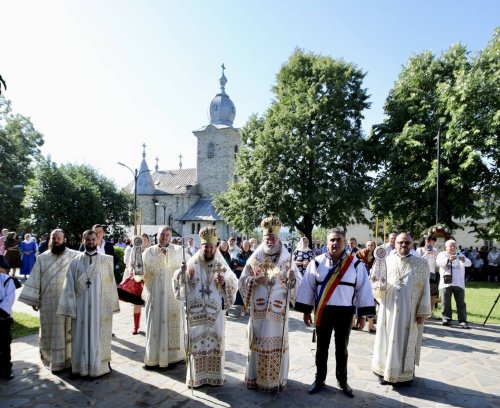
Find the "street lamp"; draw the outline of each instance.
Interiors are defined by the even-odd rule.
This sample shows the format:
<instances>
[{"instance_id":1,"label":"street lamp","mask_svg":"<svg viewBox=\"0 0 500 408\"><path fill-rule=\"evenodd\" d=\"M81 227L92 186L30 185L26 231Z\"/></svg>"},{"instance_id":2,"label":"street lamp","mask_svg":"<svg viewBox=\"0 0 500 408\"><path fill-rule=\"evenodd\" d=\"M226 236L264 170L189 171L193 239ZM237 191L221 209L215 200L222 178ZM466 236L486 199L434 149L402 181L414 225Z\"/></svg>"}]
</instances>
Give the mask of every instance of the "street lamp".
<instances>
[{"instance_id":1,"label":"street lamp","mask_svg":"<svg viewBox=\"0 0 500 408\"><path fill-rule=\"evenodd\" d=\"M134 178L134 235L137 235L137 224L136 220L137 216L137 180L140 174L145 173L143 172L148 172L151 170L144 170L140 172L139 173L137 169L133 170L128 166L123 163L119 162L116 163L128 169L132 174Z\"/></svg>"},{"instance_id":2,"label":"street lamp","mask_svg":"<svg viewBox=\"0 0 500 408\"><path fill-rule=\"evenodd\" d=\"M444 122L445 122L446 118L440 116L439 120L439 124L437 138L437 169L436 192L436 207L435 224L437 225L439 221L439 195L440 167L440 160L441 150L440 137L441 127Z\"/></svg>"},{"instance_id":3,"label":"street lamp","mask_svg":"<svg viewBox=\"0 0 500 408\"><path fill-rule=\"evenodd\" d=\"M155 206L159 207L163 207L163 225L166 225L166 210L167 206L166 204L162 204L157 202L156 204L155 202Z\"/></svg>"}]
</instances>

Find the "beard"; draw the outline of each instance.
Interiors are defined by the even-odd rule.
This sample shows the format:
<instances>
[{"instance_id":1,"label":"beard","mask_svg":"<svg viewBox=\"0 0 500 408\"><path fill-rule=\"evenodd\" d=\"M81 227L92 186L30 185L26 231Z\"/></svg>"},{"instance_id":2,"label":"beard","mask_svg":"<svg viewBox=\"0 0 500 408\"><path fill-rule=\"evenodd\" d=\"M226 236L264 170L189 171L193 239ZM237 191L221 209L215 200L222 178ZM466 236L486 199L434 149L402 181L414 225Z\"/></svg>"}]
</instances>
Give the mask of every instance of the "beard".
<instances>
[{"instance_id":1,"label":"beard","mask_svg":"<svg viewBox=\"0 0 500 408\"><path fill-rule=\"evenodd\" d=\"M85 245L85 251L89 252L90 253L94 252L95 250L96 252L97 246L98 245L91 246L93 245Z\"/></svg>"},{"instance_id":2,"label":"beard","mask_svg":"<svg viewBox=\"0 0 500 408\"><path fill-rule=\"evenodd\" d=\"M204 261L209 262L213 260L215 255L215 252L210 253L204 252L203 253L203 257Z\"/></svg>"},{"instance_id":3,"label":"beard","mask_svg":"<svg viewBox=\"0 0 500 408\"><path fill-rule=\"evenodd\" d=\"M402 257L405 257L409 255L410 253L410 249L408 248L402 247L397 250L399 255Z\"/></svg>"},{"instance_id":4,"label":"beard","mask_svg":"<svg viewBox=\"0 0 500 408\"><path fill-rule=\"evenodd\" d=\"M279 251L281 243L279 242L271 246L267 246L265 243L263 250L264 254L269 255L273 255L277 253Z\"/></svg>"},{"instance_id":5,"label":"beard","mask_svg":"<svg viewBox=\"0 0 500 408\"><path fill-rule=\"evenodd\" d=\"M52 254L58 255L62 254L65 250L66 249L66 245L63 243L59 245L55 245L51 242L50 244L49 242L49 248Z\"/></svg>"}]
</instances>

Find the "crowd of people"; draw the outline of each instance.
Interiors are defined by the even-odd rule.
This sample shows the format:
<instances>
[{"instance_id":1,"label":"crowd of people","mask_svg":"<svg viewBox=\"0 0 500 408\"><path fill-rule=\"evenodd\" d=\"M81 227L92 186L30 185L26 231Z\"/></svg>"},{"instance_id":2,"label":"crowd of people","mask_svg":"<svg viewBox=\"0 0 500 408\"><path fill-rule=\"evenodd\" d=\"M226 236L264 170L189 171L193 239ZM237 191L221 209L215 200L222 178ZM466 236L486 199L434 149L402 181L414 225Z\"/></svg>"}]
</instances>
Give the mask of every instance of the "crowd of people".
<instances>
[{"instance_id":1,"label":"crowd of people","mask_svg":"<svg viewBox=\"0 0 500 408\"><path fill-rule=\"evenodd\" d=\"M248 334L248 356L244 379L247 387L266 392L281 391L287 388L289 361L288 315L291 307L302 313L305 326L314 326L317 345L315 382L307 389L310 394L319 393L325 384L330 343L334 333L337 384L346 396L354 398L354 392L348 383L348 346L351 330L362 330L368 320L368 330L376 336L371 368L382 384L411 385L419 359L424 321L433 316L440 289L442 298L442 325L450 325L452 321L451 296L457 304L458 327L468 329L465 295L466 268L471 268L479 253L461 250L453 239L445 242L445 251L437 252L434 235L427 236L422 246L415 250L413 238L407 233L391 233L387 243L377 247L374 241L368 241L362 250L354 237L347 240L343 229L336 228L328 231L324 251L311 249L307 238L302 236L296 248L285 245L280 239L281 221L271 215L261 221L263 239L260 245L254 238L238 241L235 235L221 241L215 227L203 227L199 234L200 245L196 247L194 238L174 242L170 225L158 228L155 245L146 233L116 245L124 248L125 271L118 286L114 275L117 259L114 245L104 239L105 229L100 223L83 232L79 251L66 247L65 232L58 228L51 232L45 249L26 234L21 244L5 229L0 242L0 354L0 375L6 379L14 378L10 357L10 332L16 282L8 272L16 272L11 264L13 247L21 253L20 274L28 275L18 299L40 313L40 355L43 362L53 373L70 368L72 376L100 377L111 372L112 316L119 311L119 299L133 304L133 335L139 332L141 310L146 310L144 370L156 370L174 366L183 361L187 361L186 384L191 388L207 385L220 386L224 385L225 343L225 323L228 310L235 304L241 317L249 313ZM488 271L497 280L499 254L493 247L487 256Z\"/></svg>"}]
</instances>

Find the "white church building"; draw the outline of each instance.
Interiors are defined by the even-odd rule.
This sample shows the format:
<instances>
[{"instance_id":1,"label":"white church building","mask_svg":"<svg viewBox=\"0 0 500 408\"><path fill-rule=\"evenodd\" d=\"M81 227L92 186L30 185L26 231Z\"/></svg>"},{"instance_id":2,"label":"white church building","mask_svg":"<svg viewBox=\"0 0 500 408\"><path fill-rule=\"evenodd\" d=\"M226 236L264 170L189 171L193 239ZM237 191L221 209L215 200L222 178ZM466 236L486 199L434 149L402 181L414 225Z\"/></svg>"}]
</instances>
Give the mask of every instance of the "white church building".
<instances>
[{"instance_id":1,"label":"white church building","mask_svg":"<svg viewBox=\"0 0 500 408\"><path fill-rule=\"evenodd\" d=\"M194 238L196 243L199 243L198 233L201 228L210 225L216 227L221 239L226 239L235 232L222 218L212 206L212 197L227 190L230 183L234 178L236 156L240 146L240 130L233 127L236 111L235 106L225 91L227 80L224 74L224 65L220 81L220 91L211 101L209 109L209 123L192 132L197 139L197 168L182 169L182 161L177 169L159 170L157 158L154 172L150 171L146 159L145 145L143 145L142 162L138 171L137 188L138 232L154 235L160 225L171 225L175 235ZM134 193L134 182L125 187L129 192Z\"/></svg>"}]
</instances>

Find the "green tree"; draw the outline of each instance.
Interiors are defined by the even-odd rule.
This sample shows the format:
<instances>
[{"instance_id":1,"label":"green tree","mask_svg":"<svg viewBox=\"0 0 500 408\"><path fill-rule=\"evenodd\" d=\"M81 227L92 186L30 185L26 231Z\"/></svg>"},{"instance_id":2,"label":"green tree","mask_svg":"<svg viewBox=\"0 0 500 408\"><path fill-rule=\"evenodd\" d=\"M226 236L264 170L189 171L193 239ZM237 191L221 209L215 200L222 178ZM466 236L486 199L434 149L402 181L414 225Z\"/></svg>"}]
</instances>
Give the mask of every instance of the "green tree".
<instances>
[{"instance_id":1,"label":"green tree","mask_svg":"<svg viewBox=\"0 0 500 408\"><path fill-rule=\"evenodd\" d=\"M41 161L35 170L35 174L26 187L26 193L23 203L24 208L29 215L22 220L24 225L32 227L34 231L40 233L47 232L57 227L64 229L68 238L73 244L79 242L83 231L90 228L97 223L104 224L112 228L119 224L131 225L130 209L132 205L132 195L123 191L119 191L112 181L97 173L95 169L85 165L75 165L69 164L58 166L49 159Z\"/></svg>"},{"instance_id":2,"label":"green tree","mask_svg":"<svg viewBox=\"0 0 500 408\"><path fill-rule=\"evenodd\" d=\"M489 221L485 227L478 227L474 221L469 222L476 226L479 236L485 239L500 239L500 144L498 140L498 135L500 119L500 29L497 27L487 47L478 53L476 57L472 59L471 68L468 72L460 71L459 78L454 87L447 84L441 89L447 101L447 110L450 114L450 128L461 140L465 140L481 154L481 159L486 168L484 179L478 179L476 189L481 199L476 203L481 205L483 213Z\"/></svg>"},{"instance_id":3,"label":"green tree","mask_svg":"<svg viewBox=\"0 0 500 408\"><path fill-rule=\"evenodd\" d=\"M255 228L263 216L273 213L277 215L285 225L295 227L311 240L313 226L329 227L364 220L361 210L366 206L370 181L366 174L370 170L369 162L365 160L365 143L361 128L362 112L369 107L367 92L362 85L365 74L350 63L296 50L278 72L276 84L273 88L275 98L270 107L262 117L252 116L242 130L242 147L238 156L236 171L237 180L227 192L215 198L214 203L219 213L240 230L249 231Z\"/></svg>"},{"instance_id":4,"label":"green tree","mask_svg":"<svg viewBox=\"0 0 500 408\"><path fill-rule=\"evenodd\" d=\"M375 215L385 215L391 217L397 229L418 232L435 223L437 166L437 136L439 131L441 142L441 174L439 182L439 222L454 228L458 226L453 220L459 218L478 219L482 217L484 183L491 175L491 168L485 163L483 152L485 132L474 125L472 119L478 112L472 105L470 115L464 115L462 91L473 74L474 64L466 48L459 44L451 47L438 58L427 51L411 57L389 94L385 104L386 121L374 127L369 141L372 145L373 160L380 163L375 190L371 201ZM467 96L477 104L481 104L481 94L476 92ZM498 101L489 100L484 108L498 110ZM488 128L494 124L483 114L478 122L488 121L480 126ZM498 83L495 91L498 99ZM498 66L496 72L498 81Z\"/></svg>"},{"instance_id":5,"label":"green tree","mask_svg":"<svg viewBox=\"0 0 500 408\"><path fill-rule=\"evenodd\" d=\"M40 148L44 143L42 134L35 129L29 118L12 112L11 102L0 96L0 215L0 226L13 230L17 230L21 213L22 190L32 174L32 163L40 157Z\"/></svg>"}]
</instances>

